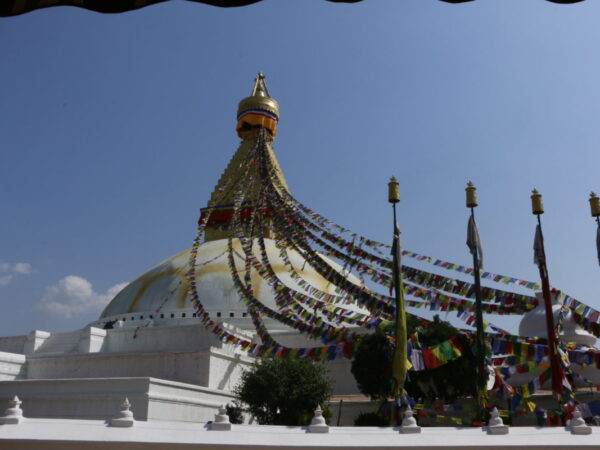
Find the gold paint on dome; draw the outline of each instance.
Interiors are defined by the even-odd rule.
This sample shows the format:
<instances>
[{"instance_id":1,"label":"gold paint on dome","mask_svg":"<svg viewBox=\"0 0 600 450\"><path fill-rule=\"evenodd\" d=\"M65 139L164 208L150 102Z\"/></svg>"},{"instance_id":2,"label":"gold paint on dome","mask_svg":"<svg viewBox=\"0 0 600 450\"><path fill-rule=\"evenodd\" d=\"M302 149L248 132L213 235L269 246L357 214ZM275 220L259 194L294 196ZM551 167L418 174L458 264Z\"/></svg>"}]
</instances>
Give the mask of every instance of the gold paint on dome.
<instances>
[{"instance_id":1,"label":"gold paint on dome","mask_svg":"<svg viewBox=\"0 0 600 450\"><path fill-rule=\"evenodd\" d=\"M138 303L148 288L150 286L157 281L162 278L173 276L177 276L181 279L186 281L186 267L169 267L164 269L159 272L150 272L143 275L134 281L131 285L139 284L141 285L133 299L128 309L127 313L133 313L137 311ZM185 304L185 297L182 302L180 298L178 303L183 307Z\"/></svg>"},{"instance_id":2,"label":"gold paint on dome","mask_svg":"<svg viewBox=\"0 0 600 450\"><path fill-rule=\"evenodd\" d=\"M187 263L190 254L189 250L185 250L159 264L138 278L116 296L101 314L100 318L121 317L125 314L145 313L156 314L162 311L184 310L192 307L187 296ZM198 251L199 261L204 261L195 268L197 284L201 290L207 286L222 286L224 291L210 289L202 294L205 305L209 310L230 309L231 303L223 297L223 292L236 291L232 281L226 253L228 248L227 240L203 244ZM336 288L308 265L304 265L304 258L294 250L290 250L289 256L295 271L304 279L321 291L334 294ZM274 241L266 240L267 251L276 276L284 283L295 283L290 276L290 269L281 259L278 249ZM252 269L251 275L256 298L276 310L274 295L268 285L256 270ZM237 273L241 275L245 273L240 255L243 250L237 238L233 243ZM350 277L350 281L360 286L360 280ZM329 262L339 270L344 270L331 261ZM242 309L246 306L241 303L235 309ZM302 292L302 287L295 288Z\"/></svg>"}]
</instances>

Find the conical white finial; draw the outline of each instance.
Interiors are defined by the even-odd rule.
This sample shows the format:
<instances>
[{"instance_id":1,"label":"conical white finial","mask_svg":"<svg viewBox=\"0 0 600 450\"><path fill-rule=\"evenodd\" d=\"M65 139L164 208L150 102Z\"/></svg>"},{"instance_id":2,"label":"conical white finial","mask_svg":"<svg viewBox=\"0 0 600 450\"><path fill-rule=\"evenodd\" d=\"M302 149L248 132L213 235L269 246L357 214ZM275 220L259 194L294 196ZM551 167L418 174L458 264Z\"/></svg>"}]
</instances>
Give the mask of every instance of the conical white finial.
<instances>
[{"instance_id":1,"label":"conical white finial","mask_svg":"<svg viewBox=\"0 0 600 450\"><path fill-rule=\"evenodd\" d=\"M0 424L19 424L23 419L23 412L20 407L22 403L16 395L8 402L9 406L6 410L4 416L0 417Z\"/></svg>"},{"instance_id":2,"label":"conical white finial","mask_svg":"<svg viewBox=\"0 0 600 450\"><path fill-rule=\"evenodd\" d=\"M585 422L580 411L577 408L573 413L573 417L570 421L569 426L571 434L583 435L592 434L592 427L588 426Z\"/></svg>"},{"instance_id":3,"label":"conical white finial","mask_svg":"<svg viewBox=\"0 0 600 450\"><path fill-rule=\"evenodd\" d=\"M215 415L215 419L210 425L210 430L225 431L231 431L231 425L229 417L226 413L226 407L222 404L218 409L218 414Z\"/></svg>"},{"instance_id":4,"label":"conical white finial","mask_svg":"<svg viewBox=\"0 0 600 450\"><path fill-rule=\"evenodd\" d=\"M493 426L504 425L499 413L498 409L495 407L491 410L490 415L489 426Z\"/></svg>"},{"instance_id":5,"label":"conical white finial","mask_svg":"<svg viewBox=\"0 0 600 450\"><path fill-rule=\"evenodd\" d=\"M488 423L487 432L489 434L500 435L504 434L508 434L510 428L504 424L497 408L495 406L490 412L490 418Z\"/></svg>"},{"instance_id":6,"label":"conical white finial","mask_svg":"<svg viewBox=\"0 0 600 450\"><path fill-rule=\"evenodd\" d=\"M400 433L406 434L411 433L421 433L421 427L418 426L415 418L414 417L414 413L410 406L411 405L407 405L406 410L402 413L403 417L402 423L400 427Z\"/></svg>"},{"instance_id":7,"label":"conical white finial","mask_svg":"<svg viewBox=\"0 0 600 450\"><path fill-rule=\"evenodd\" d=\"M311 423L308 427L308 433L329 433L329 427L326 422L325 418L323 416L321 407L318 405L314 412L314 415L311 421Z\"/></svg>"},{"instance_id":8,"label":"conical white finial","mask_svg":"<svg viewBox=\"0 0 600 450\"><path fill-rule=\"evenodd\" d=\"M127 397L126 397L124 401L121 405L119 415L115 418L111 419L110 425L114 427L131 427L135 424L135 420L133 414L130 410L131 405Z\"/></svg>"}]
</instances>

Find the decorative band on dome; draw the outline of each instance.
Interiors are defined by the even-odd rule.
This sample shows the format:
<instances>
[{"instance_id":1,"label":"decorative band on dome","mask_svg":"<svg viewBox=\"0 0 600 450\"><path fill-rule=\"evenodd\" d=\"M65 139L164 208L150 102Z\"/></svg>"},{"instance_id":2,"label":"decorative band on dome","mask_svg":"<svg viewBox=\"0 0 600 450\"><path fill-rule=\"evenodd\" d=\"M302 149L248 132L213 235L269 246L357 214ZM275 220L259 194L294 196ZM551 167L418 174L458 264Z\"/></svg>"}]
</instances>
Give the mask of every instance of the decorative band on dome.
<instances>
[{"instance_id":1,"label":"decorative band on dome","mask_svg":"<svg viewBox=\"0 0 600 450\"><path fill-rule=\"evenodd\" d=\"M226 205L221 205L203 208L200 210L201 214L199 220L200 224L203 220L207 220L207 225L214 225L226 223L229 223L233 217L234 211L234 204L228 204ZM244 202L239 212L241 219L245 220L250 218L254 208L252 204L248 202ZM258 211L262 216L267 217L272 216L272 208L262 208ZM204 218L208 215L208 219Z\"/></svg>"},{"instance_id":2,"label":"decorative band on dome","mask_svg":"<svg viewBox=\"0 0 600 450\"><path fill-rule=\"evenodd\" d=\"M272 119L278 122L278 117L275 113L268 111L260 109L251 109L243 112L238 115L237 120L241 120L244 116L251 114L257 115L261 115Z\"/></svg>"}]
</instances>

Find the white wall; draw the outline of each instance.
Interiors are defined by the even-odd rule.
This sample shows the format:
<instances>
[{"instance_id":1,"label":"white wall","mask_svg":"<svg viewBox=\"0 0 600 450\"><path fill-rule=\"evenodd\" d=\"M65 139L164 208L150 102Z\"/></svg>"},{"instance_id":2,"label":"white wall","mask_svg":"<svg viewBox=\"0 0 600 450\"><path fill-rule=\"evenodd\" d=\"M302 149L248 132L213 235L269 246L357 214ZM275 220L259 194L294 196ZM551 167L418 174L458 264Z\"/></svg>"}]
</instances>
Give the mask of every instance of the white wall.
<instances>
[{"instance_id":1,"label":"white wall","mask_svg":"<svg viewBox=\"0 0 600 450\"><path fill-rule=\"evenodd\" d=\"M150 378L107 378L97 379L21 380L23 381L0 382L0 415L5 408L9 399L18 394L22 402L22 408L26 417L72 418L91 420L105 420L116 416L125 397L129 398L136 420L165 420L183 422L196 422L212 420L220 404L230 403L233 398L232 393L204 388L188 384Z\"/></svg>"},{"instance_id":2,"label":"white wall","mask_svg":"<svg viewBox=\"0 0 600 450\"><path fill-rule=\"evenodd\" d=\"M26 358L24 355L4 352L0 352L0 380L13 380L17 379L24 378L25 374L25 368Z\"/></svg>"}]
</instances>

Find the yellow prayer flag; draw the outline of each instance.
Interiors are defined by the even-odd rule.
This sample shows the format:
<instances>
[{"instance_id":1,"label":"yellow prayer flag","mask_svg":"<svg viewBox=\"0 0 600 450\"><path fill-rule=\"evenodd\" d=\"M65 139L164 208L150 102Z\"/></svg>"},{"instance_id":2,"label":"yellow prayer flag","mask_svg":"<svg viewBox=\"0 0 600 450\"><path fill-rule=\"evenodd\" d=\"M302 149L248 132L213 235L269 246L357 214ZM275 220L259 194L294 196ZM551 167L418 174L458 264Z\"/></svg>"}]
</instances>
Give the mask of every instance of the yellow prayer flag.
<instances>
[{"instance_id":1,"label":"yellow prayer flag","mask_svg":"<svg viewBox=\"0 0 600 450\"><path fill-rule=\"evenodd\" d=\"M395 388L395 396L400 395L404 390L404 385L408 368L406 312L405 313L404 290L401 269L401 256L400 231L396 223L395 225L394 238L392 251L394 262L393 278L395 291L396 305L396 326L395 333L396 345L393 357L392 366L392 374L396 381Z\"/></svg>"}]
</instances>

